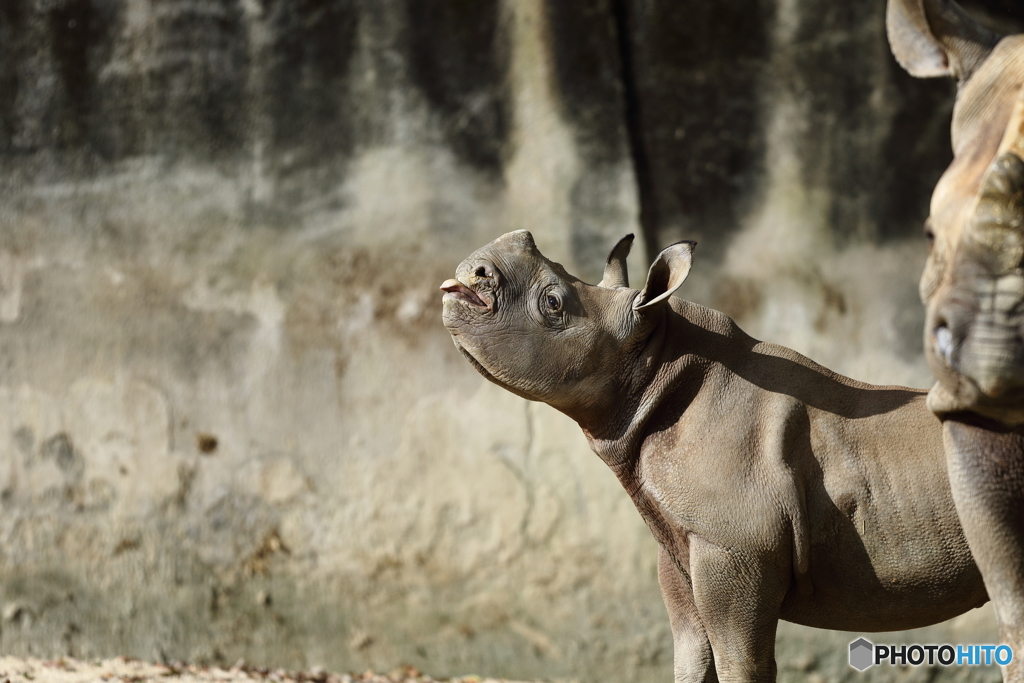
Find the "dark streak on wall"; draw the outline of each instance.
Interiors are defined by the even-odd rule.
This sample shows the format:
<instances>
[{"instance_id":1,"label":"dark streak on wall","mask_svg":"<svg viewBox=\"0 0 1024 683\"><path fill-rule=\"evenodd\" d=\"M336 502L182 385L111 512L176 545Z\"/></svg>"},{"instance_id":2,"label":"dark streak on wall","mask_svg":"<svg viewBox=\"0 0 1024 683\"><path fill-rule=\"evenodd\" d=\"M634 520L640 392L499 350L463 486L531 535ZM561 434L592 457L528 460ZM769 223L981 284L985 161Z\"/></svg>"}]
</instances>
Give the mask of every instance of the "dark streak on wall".
<instances>
[{"instance_id":1,"label":"dark streak on wall","mask_svg":"<svg viewBox=\"0 0 1024 683\"><path fill-rule=\"evenodd\" d=\"M62 84L66 101L63 108L65 112L56 142L59 147L79 145L86 134L91 92L95 83L95 74L89 68L89 58L90 46L103 42L99 39L100 22L96 20L90 0L70 0L50 10L48 18L52 40L50 47L55 68Z\"/></svg>"},{"instance_id":2,"label":"dark streak on wall","mask_svg":"<svg viewBox=\"0 0 1024 683\"><path fill-rule=\"evenodd\" d=\"M705 253L714 253L748 206L750 192L759 173L763 148L758 87L770 49L769 34L774 3L732 0L713 3L654 3L628 0L621 23L629 30L628 47L631 52L636 91L636 124L641 129L633 134L649 164L650 189L645 193L655 205L642 208L652 225L646 229L659 236L654 245L685 238L698 239Z\"/></svg>"},{"instance_id":3,"label":"dark streak on wall","mask_svg":"<svg viewBox=\"0 0 1024 683\"><path fill-rule=\"evenodd\" d=\"M596 163L614 163L622 158L622 138L625 89L623 85L623 59L619 52L614 2L610 0L586 1L571 0L567 2L550 3L547 7L559 97L564 115L572 123L582 153L588 161Z\"/></svg>"},{"instance_id":4,"label":"dark streak on wall","mask_svg":"<svg viewBox=\"0 0 1024 683\"><path fill-rule=\"evenodd\" d=\"M19 89L17 66L19 62L19 47L16 37L20 30L23 19L23 11L20 2L13 0L0 4L0 152L10 152L17 116L13 105L17 98Z\"/></svg>"},{"instance_id":5,"label":"dark streak on wall","mask_svg":"<svg viewBox=\"0 0 1024 683\"><path fill-rule=\"evenodd\" d=\"M435 110L446 141L458 157L480 171L499 177L506 157L509 128L509 93L504 78L507 67L507 48L503 47L499 25L500 3L469 0L449 0L445 2L423 2L419 0L406 0L408 16L407 28L410 76Z\"/></svg>"},{"instance_id":6,"label":"dark streak on wall","mask_svg":"<svg viewBox=\"0 0 1024 683\"><path fill-rule=\"evenodd\" d=\"M572 251L578 263L599 266L606 256L611 236L592 228L596 215L613 211L618 169L624 164L632 170L639 195L640 223L648 245L657 240L657 235L650 230L655 224L645 212L655 204L644 199L650 188L649 167L639 132L639 121L630 48L622 33L621 1L601 0L597 2L559 2L546 5L559 103L563 116L571 125L583 169L571 195L573 214ZM593 272L592 277L599 278L600 272ZM615 237L625 233L624 227Z\"/></svg>"},{"instance_id":7,"label":"dark streak on wall","mask_svg":"<svg viewBox=\"0 0 1024 683\"><path fill-rule=\"evenodd\" d=\"M351 104L347 83L357 34L359 14L356 5L349 0L322 2L315 0L266 0L264 7L264 17L271 33L266 98L273 129L272 140L275 151L330 157L349 154L353 146L350 109Z\"/></svg>"},{"instance_id":8,"label":"dark streak on wall","mask_svg":"<svg viewBox=\"0 0 1024 683\"><path fill-rule=\"evenodd\" d=\"M652 260L657 254L659 218L658 204L655 199L651 165L643 131L643 118L641 98L638 91L634 49L631 38L633 34L627 0L613 0L616 45L619 52L624 112L630 150L636 181L639 206L639 225L644 234L648 259Z\"/></svg>"}]
</instances>

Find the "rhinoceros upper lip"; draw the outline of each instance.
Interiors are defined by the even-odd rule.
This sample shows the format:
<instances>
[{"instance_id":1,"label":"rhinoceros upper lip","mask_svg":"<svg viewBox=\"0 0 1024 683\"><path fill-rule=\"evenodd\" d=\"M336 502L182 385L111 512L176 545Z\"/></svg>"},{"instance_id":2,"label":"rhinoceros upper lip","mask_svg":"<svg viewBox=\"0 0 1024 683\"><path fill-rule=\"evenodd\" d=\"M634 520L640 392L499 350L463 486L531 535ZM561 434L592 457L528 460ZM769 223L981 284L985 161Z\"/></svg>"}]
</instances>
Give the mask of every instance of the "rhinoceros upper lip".
<instances>
[{"instance_id":1,"label":"rhinoceros upper lip","mask_svg":"<svg viewBox=\"0 0 1024 683\"><path fill-rule=\"evenodd\" d=\"M440 289L455 298L468 304L479 308L490 309L489 303L475 291L458 280L454 279L450 279L441 284Z\"/></svg>"}]
</instances>

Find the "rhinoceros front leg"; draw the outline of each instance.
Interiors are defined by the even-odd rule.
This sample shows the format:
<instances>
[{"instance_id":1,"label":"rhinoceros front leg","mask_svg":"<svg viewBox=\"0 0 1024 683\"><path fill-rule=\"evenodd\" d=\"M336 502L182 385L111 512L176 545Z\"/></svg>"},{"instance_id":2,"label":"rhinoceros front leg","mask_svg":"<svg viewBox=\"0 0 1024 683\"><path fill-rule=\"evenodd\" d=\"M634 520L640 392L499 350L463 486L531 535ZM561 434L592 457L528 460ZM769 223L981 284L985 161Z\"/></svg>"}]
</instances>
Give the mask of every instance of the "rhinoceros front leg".
<instances>
[{"instance_id":1,"label":"rhinoceros front leg","mask_svg":"<svg viewBox=\"0 0 1024 683\"><path fill-rule=\"evenodd\" d=\"M673 637L675 683L710 683L717 682L712 652L707 634L702 625L696 608L690 583L680 571L664 547L659 546L658 576L663 597L669 616Z\"/></svg>"},{"instance_id":2,"label":"rhinoceros front leg","mask_svg":"<svg viewBox=\"0 0 1024 683\"><path fill-rule=\"evenodd\" d=\"M943 425L945 448L954 502L969 546L980 570L988 593L996 612L1001 641L1013 649L1013 659L1003 672L1005 682L1024 682L1024 434L1012 431L991 431L952 420L946 420Z\"/></svg>"},{"instance_id":3,"label":"rhinoceros front leg","mask_svg":"<svg viewBox=\"0 0 1024 683\"><path fill-rule=\"evenodd\" d=\"M789 573L762 556L746 556L742 552L723 548L695 537L690 538L690 562L694 602L712 648L716 673L721 683L771 683L776 679L775 640L781 604L788 582Z\"/></svg>"}]
</instances>

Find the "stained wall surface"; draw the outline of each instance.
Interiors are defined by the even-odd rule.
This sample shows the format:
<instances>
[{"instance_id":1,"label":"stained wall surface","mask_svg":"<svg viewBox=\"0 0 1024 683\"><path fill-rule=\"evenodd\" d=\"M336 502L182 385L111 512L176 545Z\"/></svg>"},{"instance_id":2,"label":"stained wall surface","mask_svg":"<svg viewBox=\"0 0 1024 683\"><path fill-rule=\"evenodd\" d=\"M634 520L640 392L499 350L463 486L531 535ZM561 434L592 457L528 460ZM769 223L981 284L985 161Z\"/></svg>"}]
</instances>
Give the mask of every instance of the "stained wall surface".
<instances>
[{"instance_id":1,"label":"stained wall surface","mask_svg":"<svg viewBox=\"0 0 1024 683\"><path fill-rule=\"evenodd\" d=\"M464 256L505 231L528 227L545 253L595 282L608 249L626 231L640 235L631 264L635 281L661 246L686 237L702 244L682 296L729 312L753 335L792 346L836 370L867 381L927 386L916 281L925 254L919 232L931 187L947 160L952 84L913 81L897 68L885 45L883 2L835 3L828 0L725 0L713 3L658 0L451 0L4 0L0 5L0 650L8 654L113 656L355 670L412 664L437 676L469 673L586 681L670 679L672 641L656 584L655 543L626 496L566 417L490 386L457 354L440 322L439 284ZM783 626L779 641L780 677L844 676L847 636ZM939 627L932 638L993 638L987 611ZM1008 7L982 7L1004 22Z\"/></svg>"}]
</instances>

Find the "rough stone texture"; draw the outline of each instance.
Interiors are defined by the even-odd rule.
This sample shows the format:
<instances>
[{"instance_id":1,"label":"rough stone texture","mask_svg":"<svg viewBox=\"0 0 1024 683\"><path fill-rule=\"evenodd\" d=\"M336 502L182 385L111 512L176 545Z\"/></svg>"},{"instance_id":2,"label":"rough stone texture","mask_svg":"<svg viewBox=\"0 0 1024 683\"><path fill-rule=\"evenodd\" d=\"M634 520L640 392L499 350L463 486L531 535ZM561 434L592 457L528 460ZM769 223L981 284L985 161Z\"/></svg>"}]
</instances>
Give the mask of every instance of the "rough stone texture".
<instances>
[{"instance_id":1,"label":"rough stone texture","mask_svg":"<svg viewBox=\"0 0 1024 683\"><path fill-rule=\"evenodd\" d=\"M924 257L918 234L932 184L947 160L951 89L947 83L910 81L887 56L881 2L845 6L823 0L678 3L661 0L426 2L415 0L4 0L0 5L0 650L8 654L110 656L345 670L413 665L439 676L476 672L509 677L596 681L669 680L672 644L656 584L654 541L614 479L588 450L577 428L547 406L531 405L484 382L454 350L440 322L437 286L464 256L508 229L530 228L543 251L595 282L610 244L628 230L644 237L631 265L635 282L646 272L645 255L682 236L702 241L685 297L729 311L751 334L789 345L862 380L926 386L915 283ZM845 645L855 637L783 625L779 640L780 678L846 678ZM931 637L969 642L995 638L984 610L939 628ZM892 670L893 681L925 676L925 669ZM995 680L992 670L938 673ZM994 1L983 8L1000 22L1006 8Z\"/></svg>"}]
</instances>

